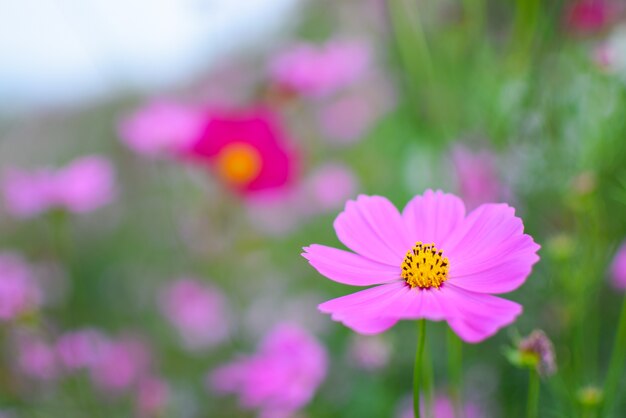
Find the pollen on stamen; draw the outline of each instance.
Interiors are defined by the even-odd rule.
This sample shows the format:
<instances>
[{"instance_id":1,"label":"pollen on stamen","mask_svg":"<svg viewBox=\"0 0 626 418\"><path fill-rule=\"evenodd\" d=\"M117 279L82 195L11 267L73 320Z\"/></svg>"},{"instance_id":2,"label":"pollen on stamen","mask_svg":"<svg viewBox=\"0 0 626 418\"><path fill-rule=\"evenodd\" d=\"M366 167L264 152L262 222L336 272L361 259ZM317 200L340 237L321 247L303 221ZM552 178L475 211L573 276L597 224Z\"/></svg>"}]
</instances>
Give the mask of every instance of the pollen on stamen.
<instances>
[{"instance_id":1,"label":"pollen on stamen","mask_svg":"<svg viewBox=\"0 0 626 418\"><path fill-rule=\"evenodd\" d=\"M428 289L433 287L438 288L448 279L449 260L443 256L443 251L436 248L434 243L428 244L424 244L418 241L407 253L401 266L401 276L411 288L418 287L422 289Z\"/></svg>"}]
</instances>

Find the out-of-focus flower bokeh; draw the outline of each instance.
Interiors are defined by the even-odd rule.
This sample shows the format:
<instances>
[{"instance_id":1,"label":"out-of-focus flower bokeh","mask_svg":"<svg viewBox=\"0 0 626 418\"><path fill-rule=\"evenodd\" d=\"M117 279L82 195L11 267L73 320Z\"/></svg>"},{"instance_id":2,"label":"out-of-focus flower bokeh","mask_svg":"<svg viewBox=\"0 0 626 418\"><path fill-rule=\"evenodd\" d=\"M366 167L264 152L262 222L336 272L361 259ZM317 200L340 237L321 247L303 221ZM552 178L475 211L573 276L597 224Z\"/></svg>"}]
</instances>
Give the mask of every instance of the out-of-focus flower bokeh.
<instances>
[{"instance_id":1,"label":"out-of-focus flower bokeh","mask_svg":"<svg viewBox=\"0 0 626 418\"><path fill-rule=\"evenodd\" d=\"M380 238L396 226L393 210L354 212L360 195L381 195L399 209L428 189L450 192L463 200L466 214L489 203L506 203L516 210L508 235L488 223L494 219L513 219L512 208L473 213L485 221L467 234L482 240L460 244L475 264L462 276L487 290L513 276L517 289L503 296L513 308L505 316L483 299L466 297L473 319L460 326L455 316L465 307L447 303L445 317L468 343L463 345L444 321L428 323L422 405L437 418L526 417L528 372L541 374L538 417L620 417L626 414L621 356L614 350L626 344L626 251L626 5L621 0L563 0L558 2L477 0L108 0L26 0L0 2L0 418L140 417L225 418L410 417L411 378L418 326L403 320L382 335L362 336L318 311L318 305L356 290L323 278L300 254L313 243L342 248L333 227L354 238ZM331 313L358 331L377 331L393 309L401 320L407 314L394 294L355 302ZM342 263L312 262L324 274L367 280L384 241L404 255L411 248L392 240L369 240L378 249L359 261L341 252ZM412 220L401 224L409 236L438 231L449 220L436 204L422 214L428 225ZM535 244L523 264L508 243L524 233L541 246L536 265ZM423 306L423 316L435 319L442 306ZM348 226L341 224L347 213L357 215ZM396 289L406 290L406 283L394 276ZM451 272L463 271L450 255ZM499 264L481 258L498 253ZM506 264L506 271L483 272Z\"/></svg>"}]
</instances>

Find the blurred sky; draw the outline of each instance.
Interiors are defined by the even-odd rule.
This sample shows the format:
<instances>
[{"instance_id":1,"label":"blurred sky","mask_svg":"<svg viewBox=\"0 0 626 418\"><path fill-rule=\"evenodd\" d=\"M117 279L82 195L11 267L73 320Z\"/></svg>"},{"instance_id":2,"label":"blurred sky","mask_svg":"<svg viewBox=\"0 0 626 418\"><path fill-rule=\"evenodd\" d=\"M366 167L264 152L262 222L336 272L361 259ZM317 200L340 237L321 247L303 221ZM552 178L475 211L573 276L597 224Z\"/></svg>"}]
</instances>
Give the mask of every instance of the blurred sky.
<instances>
[{"instance_id":1,"label":"blurred sky","mask_svg":"<svg viewBox=\"0 0 626 418\"><path fill-rule=\"evenodd\" d=\"M75 104L112 94L129 88L138 89L162 88L175 85L215 62L227 52L262 41L285 25L295 13L296 7L302 0L0 0L0 110L7 111L23 110L34 107Z\"/></svg>"}]
</instances>

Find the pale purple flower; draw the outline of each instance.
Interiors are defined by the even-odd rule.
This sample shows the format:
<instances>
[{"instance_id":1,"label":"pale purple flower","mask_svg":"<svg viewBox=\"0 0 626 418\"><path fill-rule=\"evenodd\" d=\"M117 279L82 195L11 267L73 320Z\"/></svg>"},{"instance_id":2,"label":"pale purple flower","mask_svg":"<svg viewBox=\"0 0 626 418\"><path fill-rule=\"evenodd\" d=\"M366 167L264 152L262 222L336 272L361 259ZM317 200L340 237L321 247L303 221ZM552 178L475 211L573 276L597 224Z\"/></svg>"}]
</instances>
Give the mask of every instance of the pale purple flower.
<instances>
[{"instance_id":1,"label":"pale purple flower","mask_svg":"<svg viewBox=\"0 0 626 418\"><path fill-rule=\"evenodd\" d=\"M371 59L370 49L367 44L353 41L342 41L334 40L322 45L318 45L302 43L277 55L270 66L270 76L277 85L289 91L293 91L306 96L319 97L327 96L358 81L367 73Z\"/></svg>"},{"instance_id":2,"label":"pale purple flower","mask_svg":"<svg viewBox=\"0 0 626 418\"><path fill-rule=\"evenodd\" d=\"M611 271L612 283L614 287L620 290L626 290L626 241L624 241L619 248L614 256L611 266Z\"/></svg>"},{"instance_id":3,"label":"pale purple flower","mask_svg":"<svg viewBox=\"0 0 626 418\"><path fill-rule=\"evenodd\" d=\"M57 170L47 169L39 169L31 171L12 169L7 171L3 183L3 188L5 204L9 213L18 218L30 218L52 209L60 209L75 213L84 213L93 211L111 202L116 197L114 168L108 159L100 156L92 155L76 159L66 166Z\"/></svg>"},{"instance_id":4,"label":"pale purple flower","mask_svg":"<svg viewBox=\"0 0 626 418\"><path fill-rule=\"evenodd\" d=\"M219 368L209 375L209 386L220 393L238 393L242 407L249 409L258 409L261 418L286 418L290 417L309 402L326 375L327 365L327 356L325 348L311 335L295 325L283 324L278 326L264 338L257 352L250 356L241 358Z\"/></svg>"},{"instance_id":5,"label":"pale purple flower","mask_svg":"<svg viewBox=\"0 0 626 418\"><path fill-rule=\"evenodd\" d=\"M215 287L191 278L182 278L166 286L161 293L160 298L161 311L172 325L177 329L183 341L184 346L191 350L197 350L213 346L222 342L228 337L230 324L227 309L228 304L225 295Z\"/></svg>"},{"instance_id":6,"label":"pale purple flower","mask_svg":"<svg viewBox=\"0 0 626 418\"><path fill-rule=\"evenodd\" d=\"M35 280L31 268L22 257L14 253L0 252L0 321L7 321L12 320L22 314L35 310L40 306L42 299L41 291L39 286Z\"/></svg>"},{"instance_id":7,"label":"pale purple flower","mask_svg":"<svg viewBox=\"0 0 626 418\"><path fill-rule=\"evenodd\" d=\"M187 150L199 139L206 123L206 118L200 110L170 101L154 101L137 110L124 118L121 122L118 129L122 142L136 153L151 157L167 155L178 155Z\"/></svg>"},{"instance_id":8,"label":"pale purple flower","mask_svg":"<svg viewBox=\"0 0 626 418\"><path fill-rule=\"evenodd\" d=\"M529 354L536 358L536 369L540 376L544 377L548 377L556 373L557 369L555 351L552 343L545 333L541 330L534 330L531 334L520 341L518 348L522 353Z\"/></svg>"},{"instance_id":9,"label":"pale purple flower","mask_svg":"<svg viewBox=\"0 0 626 418\"><path fill-rule=\"evenodd\" d=\"M459 145L454 148L452 152L452 159L455 167L459 191L469 210L477 207L481 204L489 202L496 202L500 200L504 189L500 181L500 177L496 165L496 156L488 150L484 149L480 151L474 152L463 146Z\"/></svg>"},{"instance_id":10,"label":"pale purple flower","mask_svg":"<svg viewBox=\"0 0 626 418\"><path fill-rule=\"evenodd\" d=\"M367 370L375 370L383 368L386 366L389 360L391 352L391 348L389 343L383 336L370 336L354 335L350 345L350 357L357 367Z\"/></svg>"},{"instance_id":11,"label":"pale purple flower","mask_svg":"<svg viewBox=\"0 0 626 418\"><path fill-rule=\"evenodd\" d=\"M344 202L355 195L358 186L358 182L355 175L350 168L342 164L336 163L329 163L319 167L311 173L305 182L306 193L309 200L309 207L322 212L339 209L343 206Z\"/></svg>"},{"instance_id":12,"label":"pale purple flower","mask_svg":"<svg viewBox=\"0 0 626 418\"><path fill-rule=\"evenodd\" d=\"M432 407L432 418L457 418L454 409L454 405L450 399L450 398L442 394L436 394ZM467 402L462 406L464 418L485 418L486 416L482 410L475 403ZM411 402L404 401L401 406L397 415L397 418L414 418L413 408ZM421 403L421 415L426 417L426 405L423 400Z\"/></svg>"},{"instance_id":13,"label":"pale purple flower","mask_svg":"<svg viewBox=\"0 0 626 418\"><path fill-rule=\"evenodd\" d=\"M58 338L55 345L55 349L60 362L67 370L75 370L89 367L95 364L101 357L103 348L107 345L106 337L101 333L94 329L84 329L65 333Z\"/></svg>"},{"instance_id":14,"label":"pale purple flower","mask_svg":"<svg viewBox=\"0 0 626 418\"><path fill-rule=\"evenodd\" d=\"M103 345L98 357L90 367L90 373L92 380L96 386L103 390L114 394L127 390L133 386L146 374L149 369L150 361L150 353L146 345L139 339L132 337L123 337L119 339L108 341Z\"/></svg>"},{"instance_id":15,"label":"pale purple flower","mask_svg":"<svg viewBox=\"0 0 626 418\"><path fill-rule=\"evenodd\" d=\"M170 390L167 382L160 378L151 376L140 380L137 388L136 401L137 416L141 418L158 417L163 412L167 405L170 395Z\"/></svg>"}]
</instances>

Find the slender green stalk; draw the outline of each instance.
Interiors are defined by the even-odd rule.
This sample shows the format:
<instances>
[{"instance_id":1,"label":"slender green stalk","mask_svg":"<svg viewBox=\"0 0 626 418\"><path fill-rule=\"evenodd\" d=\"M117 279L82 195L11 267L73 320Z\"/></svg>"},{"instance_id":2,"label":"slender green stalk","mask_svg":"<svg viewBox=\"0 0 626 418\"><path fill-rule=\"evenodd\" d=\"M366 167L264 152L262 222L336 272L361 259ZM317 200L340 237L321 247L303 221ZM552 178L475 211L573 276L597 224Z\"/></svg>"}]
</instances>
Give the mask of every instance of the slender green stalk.
<instances>
[{"instance_id":1,"label":"slender green stalk","mask_svg":"<svg viewBox=\"0 0 626 418\"><path fill-rule=\"evenodd\" d=\"M517 0L516 4L515 19L513 27L513 45L512 49L513 55L512 59L513 63L517 65L526 63L532 49L538 27L538 23L540 6L539 0Z\"/></svg>"},{"instance_id":2,"label":"slender green stalk","mask_svg":"<svg viewBox=\"0 0 626 418\"><path fill-rule=\"evenodd\" d=\"M425 418L432 418L432 412L434 400L434 372L433 363L430 350L427 343L425 343L424 352L422 360L422 381L424 397L424 412Z\"/></svg>"},{"instance_id":3,"label":"slender green stalk","mask_svg":"<svg viewBox=\"0 0 626 418\"><path fill-rule=\"evenodd\" d=\"M626 295L625 297L622 306L617 333L614 343L604 387L604 399L605 399L602 416L609 416L612 411L619 387L624 375L624 368L626 361Z\"/></svg>"},{"instance_id":4,"label":"slender green stalk","mask_svg":"<svg viewBox=\"0 0 626 418\"><path fill-rule=\"evenodd\" d=\"M413 383L413 405L415 418L421 418L420 407L420 389L422 366L422 359L424 350L425 342L426 324L424 319L418 321L418 341L416 349L416 353L414 366Z\"/></svg>"},{"instance_id":5,"label":"slender green stalk","mask_svg":"<svg viewBox=\"0 0 626 418\"><path fill-rule=\"evenodd\" d=\"M451 329L448 329L447 338L448 366L448 373L449 379L451 400L453 401L455 418L463 418L463 406L462 395L463 391L462 384L462 342Z\"/></svg>"},{"instance_id":6,"label":"slender green stalk","mask_svg":"<svg viewBox=\"0 0 626 418\"><path fill-rule=\"evenodd\" d=\"M540 378L538 372L534 368L530 370L529 375L528 399L527 402L527 418L538 418L538 408L540 389Z\"/></svg>"}]
</instances>

